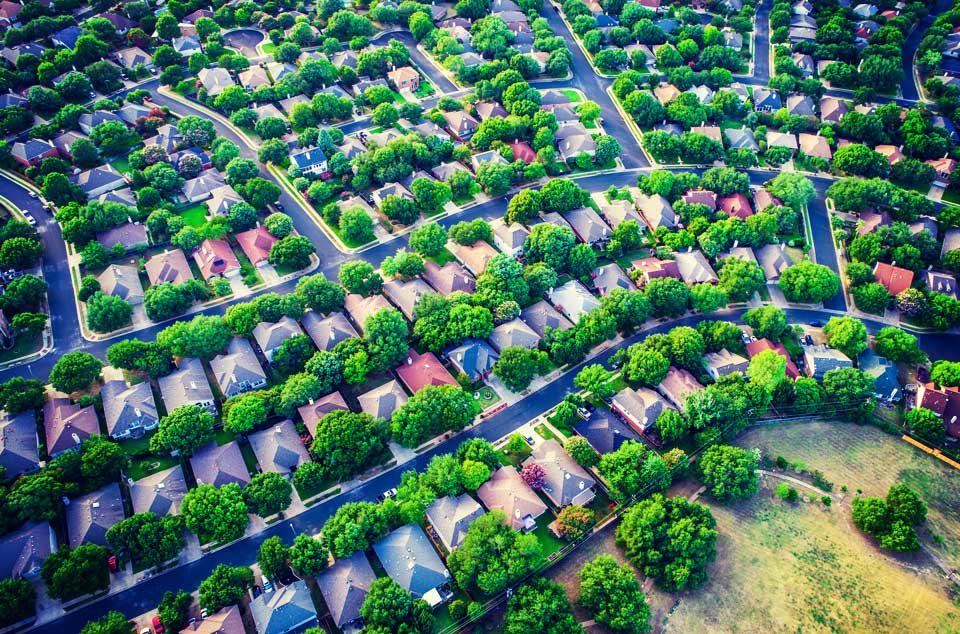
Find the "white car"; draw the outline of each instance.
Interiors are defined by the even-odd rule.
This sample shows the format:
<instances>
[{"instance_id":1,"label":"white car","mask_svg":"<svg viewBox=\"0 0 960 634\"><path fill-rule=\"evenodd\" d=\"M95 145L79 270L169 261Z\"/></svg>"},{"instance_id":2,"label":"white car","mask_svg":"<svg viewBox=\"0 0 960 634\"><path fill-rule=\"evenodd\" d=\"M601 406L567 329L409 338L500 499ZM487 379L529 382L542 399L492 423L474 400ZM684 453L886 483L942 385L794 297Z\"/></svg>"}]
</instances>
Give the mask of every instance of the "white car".
<instances>
[{"instance_id":1,"label":"white car","mask_svg":"<svg viewBox=\"0 0 960 634\"><path fill-rule=\"evenodd\" d=\"M32 216L29 212L24 212L23 214L25 222L26 222L31 226L36 226L37 222L36 218Z\"/></svg>"}]
</instances>

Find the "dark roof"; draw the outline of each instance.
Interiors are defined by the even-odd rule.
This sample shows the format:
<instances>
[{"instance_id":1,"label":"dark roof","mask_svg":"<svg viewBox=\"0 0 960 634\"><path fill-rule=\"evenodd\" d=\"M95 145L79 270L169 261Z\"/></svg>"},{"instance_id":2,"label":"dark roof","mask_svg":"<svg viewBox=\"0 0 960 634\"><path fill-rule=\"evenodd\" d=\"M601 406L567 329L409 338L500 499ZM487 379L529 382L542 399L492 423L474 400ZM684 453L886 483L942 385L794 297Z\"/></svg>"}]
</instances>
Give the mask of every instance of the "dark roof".
<instances>
[{"instance_id":1,"label":"dark roof","mask_svg":"<svg viewBox=\"0 0 960 634\"><path fill-rule=\"evenodd\" d=\"M100 489L84 496L74 499L66 508L66 516L70 547L74 549L85 543L90 543L106 546L106 541L105 537L107 530L124 519L124 509L120 489L118 483L112 483Z\"/></svg>"},{"instance_id":2,"label":"dark roof","mask_svg":"<svg viewBox=\"0 0 960 634\"><path fill-rule=\"evenodd\" d=\"M459 346L446 350L444 354L456 368L468 376L472 382L478 381L491 370L499 358L498 354L486 341L477 339L468 339Z\"/></svg>"},{"instance_id":3,"label":"dark roof","mask_svg":"<svg viewBox=\"0 0 960 634\"><path fill-rule=\"evenodd\" d=\"M18 578L34 574L38 571L43 560L52 552L55 545L55 539L48 522L26 524L19 530L0 538L0 578Z\"/></svg>"},{"instance_id":4,"label":"dark roof","mask_svg":"<svg viewBox=\"0 0 960 634\"><path fill-rule=\"evenodd\" d=\"M0 411L0 465L4 468L7 478L14 478L23 473L32 471L38 468L39 460L37 430L34 411L30 410L14 415Z\"/></svg>"},{"instance_id":5,"label":"dark roof","mask_svg":"<svg viewBox=\"0 0 960 634\"><path fill-rule=\"evenodd\" d=\"M416 524L409 524L394 531L373 546L378 558L387 574L400 586L411 593L414 598L421 598L430 591L450 581L450 575L422 528Z\"/></svg>"},{"instance_id":6,"label":"dark roof","mask_svg":"<svg viewBox=\"0 0 960 634\"><path fill-rule=\"evenodd\" d=\"M355 621L360 618L360 609L376 576L363 551L359 551L349 557L337 560L334 565L320 573L316 578L319 589L337 627L342 627Z\"/></svg>"},{"instance_id":7,"label":"dark roof","mask_svg":"<svg viewBox=\"0 0 960 634\"><path fill-rule=\"evenodd\" d=\"M580 420L574 427L575 431L586 439L597 452L604 454L613 452L618 450L621 444L627 440L636 440L640 438L633 429L606 409L596 409L588 420Z\"/></svg>"},{"instance_id":8,"label":"dark roof","mask_svg":"<svg viewBox=\"0 0 960 634\"><path fill-rule=\"evenodd\" d=\"M132 483L129 487L133 513L152 512L159 516L164 516L170 514L179 514L181 503L187 492L187 488L183 471L180 465L176 465L171 468L154 473Z\"/></svg>"}]
</instances>

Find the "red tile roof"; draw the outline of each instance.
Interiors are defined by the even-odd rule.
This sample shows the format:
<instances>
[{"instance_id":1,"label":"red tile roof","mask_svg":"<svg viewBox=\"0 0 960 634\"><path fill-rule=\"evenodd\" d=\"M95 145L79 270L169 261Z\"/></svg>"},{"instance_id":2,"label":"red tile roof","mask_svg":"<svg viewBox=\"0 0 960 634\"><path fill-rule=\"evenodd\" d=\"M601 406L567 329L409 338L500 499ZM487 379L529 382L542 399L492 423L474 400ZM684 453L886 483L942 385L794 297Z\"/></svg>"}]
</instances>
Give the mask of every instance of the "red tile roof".
<instances>
[{"instance_id":1,"label":"red tile roof","mask_svg":"<svg viewBox=\"0 0 960 634\"><path fill-rule=\"evenodd\" d=\"M208 239L203 241L193 255L204 279L208 279L227 274L240 269L239 261L229 245L224 240Z\"/></svg>"},{"instance_id":2,"label":"red tile roof","mask_svg":"<svg viewBox=\"0 0 960 634\"><path fill-rule=\"evenodd\" d=\"M754 214L749 199L742 193L731 194L718 199L718 205L720 210L727 214L728 217L736 217L744 220Z\"/></svg>"},{"instance_id":3,"label":"red tile roof","mask_svg":"<svg viewBox=\"0 0 960 634\"><path fill-rule=\"evenodd\" d=\"M876 281L885 287L892 295L896 295L911 287L914 277L914 272L907 269L880 262L875 265L874 274Z\"/></svg>"},{"instance_id":4,"label":"red tile roof","mask_svg":"<svg viewBox=\"0 0 960 634\"><path fill-rule=\"evenodd\" d=\"M536 160L536 153L530 145L524 141L513 143L508 143L507 146L510 147L514 154L514 160L522 160L524 163L529 164Z\"/></svg>"},{"instance_id":5,"label":"red tile roof","mask_svg":"<svg viewBox=\"0 0 960 634\"><path fill-rule=\"evenodd\" d=\"M271 235L263 225L254 229L236 234L235 238L250 261L255 266L260 263L267 260L270 249L277 240L277 238Z\"/></svg>"},{"instance_id":6,"label":"red tile roof","mask_svg":"<svg viewBox=\"0 0 960 634\"><path fill-rule=\"evenodd\" d=\"M769 339L763 338L756 341L748 343L746 346L747 355L751 358L763 351L768 350L772 350L782 356L786 359L786 376L791 379L795 379L800 378L801 374L788 353L784 346L780 343L773 344Z\"/></svg>"},{"instance_id":7,"label":"red tile roof","mask_svg":"<svg viewBox=\"0 0 960 634\"><path fill-rule=\"evenodd\" d=\"M396 369L397 374L410 391L415 393L427 385L458 385L457 381L444 367L436 356L431 351L420 355L411 349L403 364Z\"/></svg>"}]
</instances>

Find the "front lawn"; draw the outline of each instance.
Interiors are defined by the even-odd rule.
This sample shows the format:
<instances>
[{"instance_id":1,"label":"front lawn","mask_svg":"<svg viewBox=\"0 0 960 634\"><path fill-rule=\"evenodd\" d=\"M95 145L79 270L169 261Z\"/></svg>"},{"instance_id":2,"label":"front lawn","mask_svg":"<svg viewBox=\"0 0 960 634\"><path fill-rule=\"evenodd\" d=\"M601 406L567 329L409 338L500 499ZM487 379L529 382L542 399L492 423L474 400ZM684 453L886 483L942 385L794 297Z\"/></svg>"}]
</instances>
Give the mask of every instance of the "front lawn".
<instances>
[{"instance_id":1,"label":"front lawn","mask_svg":"<svg viewBox=\"0 0 960 634\"><path fill-rule=\"evenodd\" d=\"M433 95L435 91L430 83L426 81L422 81L419 85L418 89L412 93L419 98L424 98Z\"/></svg>"},{"instance_id":2,"label":"front lawn","mask_svg":"<svg viewBox=\"0 0 960 634\"><path fill-rule=\"evenodd\" d=\"M541 553L544 559L552 559L555 554L568 544L566 542L556 537L549 531L549 525L554 521L555 517L552 512L547 512L542 515L536 520L537 528L532 532L537 538L541 546Z\"/></svg>"},{"instance_id":3,"label":"front lawn","mask_svg":"<svg viewBox=\"0 0 960 634\"><path fill-rule=\"evenodd\" d=\"M36 352L42 348L43 342L42 333L32 337L25 334L22 334L15 337L13 346L7 349L0 350L0 363L11 361Z\"/></svg>"},{"instance_id":4,"label":"front lawn","mask_svg":"<svg viewBox=\"0 0 960 634\"><path fill-rule=\"evenodd\" d=\"M450 262L455 262L456 260L455 256L448 250L445 248L436 256L424 258L436 264L441 267Z\"/></svg>"},{"instance_id":5,"label":"front lawn","mask_svg":"<svg viewBox=\"0 0 960 634\"><path fill-rule=\"evenodd\" d=\"M475 390L475 393L479 394L479 398L475 401L479 406L482 411L501 400L497 392L490 387L482 383L479 388Z\"/></svg>"},{"instance_id":6,"label":"front lawn","mask_svg":"<svg viewBox=\"0 0 960 634\"><path fill-rule=\"evenodd\" d=\"M578 91L573 89L561 89L560 92L569 98L571 103L577 103L582 101L582 97Z\"/></svg>"},{"instance_id":7,"label":"front lawn","mask_svg":"<svg viewBox=\"0 0 960 634\"><path fill-rule=\"evenodd\" d=\"M176 213L183 218L185 223L189 226L196 228L201 227L206 224L209 211L207 207L204 203L199 203L185 208Z\"/></svg>"}]
</instances>

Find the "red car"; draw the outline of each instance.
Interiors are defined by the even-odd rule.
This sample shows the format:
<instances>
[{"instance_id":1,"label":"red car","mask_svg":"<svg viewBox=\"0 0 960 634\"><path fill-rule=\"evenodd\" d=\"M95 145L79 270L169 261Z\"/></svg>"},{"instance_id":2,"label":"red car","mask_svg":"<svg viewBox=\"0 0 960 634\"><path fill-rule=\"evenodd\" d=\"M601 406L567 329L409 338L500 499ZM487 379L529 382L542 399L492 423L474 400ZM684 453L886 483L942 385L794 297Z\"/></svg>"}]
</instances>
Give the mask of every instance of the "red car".
<instances>
[{"instance_id":1,"label":"red car","mask_svg":"<svg viewBox=\"0 0 960 634\"><path fill-rule=\"evenodd\" d=\"M164 630L164 627L161 621L159 616L153 616L152 623L155 634L163 634Z\"/></svg>"}]
</instances>

